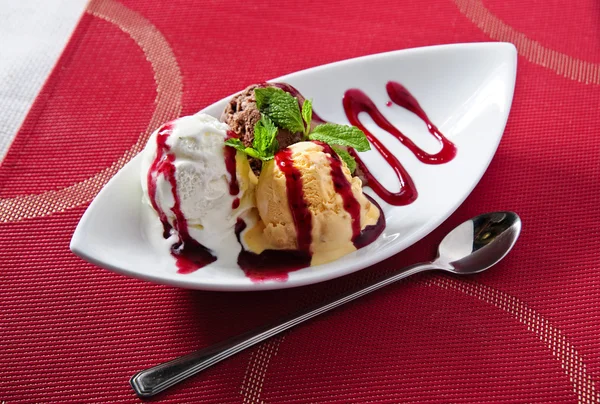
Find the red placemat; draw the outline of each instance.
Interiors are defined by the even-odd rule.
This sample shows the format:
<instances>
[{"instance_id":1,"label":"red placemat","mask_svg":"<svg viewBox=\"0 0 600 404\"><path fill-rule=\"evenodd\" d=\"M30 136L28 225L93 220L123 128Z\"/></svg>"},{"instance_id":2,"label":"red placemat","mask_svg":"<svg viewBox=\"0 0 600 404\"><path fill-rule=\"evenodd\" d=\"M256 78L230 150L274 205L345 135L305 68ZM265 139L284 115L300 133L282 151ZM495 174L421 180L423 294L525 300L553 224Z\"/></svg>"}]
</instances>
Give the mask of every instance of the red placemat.
<instances>
[{"instance_id":1,"label":"red placemat","mask_svg":"<svg viewBox=\"0 0 600 404\"><path fill-rule=\"evenodd\" d=\"M467 280L441 275L421 276L374 294L232 358L154 399L163 402L267 403L288 402L598 402L600 395L600 240L598 236L600 181L600 3L594 0L572 2L523 0L465 0L298 2L212 2L93 0L0 168L0 403L138 402L127 381L137 371L246 330L394 268L432 257L435 243L454 225L484 211L511 209L521 214L525 228L515 249L497 268ZM126 278L85 263L68 251L69 238L88 203L108 179L142 147L147 136L159 123L182 114L190 114L246 85L309 67L361 55L432 44L491 40L512 41L519 50L517 88L506 132L490 168L467 201L438 230L408 250L376 266L343 278L299 289L257 293L217 293L182 290Z\"/></svg>"}]
</instances>

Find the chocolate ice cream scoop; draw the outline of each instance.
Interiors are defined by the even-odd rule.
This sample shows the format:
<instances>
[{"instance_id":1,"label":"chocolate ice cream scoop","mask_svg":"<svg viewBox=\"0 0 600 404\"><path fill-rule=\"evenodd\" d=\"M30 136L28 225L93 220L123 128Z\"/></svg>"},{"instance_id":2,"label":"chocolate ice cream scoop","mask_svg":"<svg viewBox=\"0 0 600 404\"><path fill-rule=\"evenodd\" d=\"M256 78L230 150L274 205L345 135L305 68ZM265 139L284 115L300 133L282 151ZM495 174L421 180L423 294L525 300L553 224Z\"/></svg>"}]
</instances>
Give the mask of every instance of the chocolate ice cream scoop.
<instances>
[{"instance_id":1,"label":"chocolate ice cream scoop","mask_svg":"<svg viewBox=\"0 0 600 404\"><path fill-rule=\"evenodd\" d=\"M273 87L280 87L269 83L262 84L255 84L248 87L230 100L221 117L221 121L229 125L231 129L238 135L240 139L247 147L251 147L254 139L254 126L260 119L261 115L257 105L254 91L256 88ZM302 133L292 133L286 130L280 129L277 136L277 140L279 144L279 148L283 149L292 144L302 141ZM298 101L303 102L304 98L303 99Z\"/></svg>"},{"instance_id":2,"label":"chocolate ice cream scoop","mask_svg":"<svg viewBox=\"0 0 600 404\"><path fill-rule=\"evenodd\" d=\"M230 100L223 112L221 116L221 121L229 125L232 131L235 132L246 147L252 147L254 138L254 126L261 119L261 114L256 103L256 99L254 91L257 88L264 88L269 87L278 88L290 94L298 100L300 110L306 98L294 87L286 83L261 83L251 85ZM282 150L293 144L303 141L303 134L300 132L293 133L285 129L278 129L278 133L276 138L279 146L278 150ZM261 160L249 157L250 165L257 176L260 175L262 164ZM311 125L311 130L320 124L327 123L313 110ZM357 169L357 174L364 182L366 180L365 176Z\"/></svg>"},{"instance_id":3,"label":"chocolate ice cream scoop","mask_svg":"<svg viewBox=\"0 0 600 404\"><path fill-rule=\"evenodd\" d=\"M252 85L243 90L241 93L233 97L227 105L221 116L221 121L229 125L232 131L235 132L246 147L252 147L254 136L254 126L261 119L261 114L257 106L254 90L257 88L274 87L281 88L278 84L264 83ZM299 142L303 140L303 134L299 132L295 133L279 128L277 138L279 146L279 150L283 149L292 144ZM259 175L261 166L261 161L256 159L250 158L250 162L252 169ZM298 94L292 94L299 99L300 106L305 98Z\"/></svg>"},{"instance_id":4,"label":"chocolate ice cream scoop","mask_svg":"<svg viewBox=\"0 0 600 404\"><path fill-rule=\"evenodd\" d=\"M254 138L254 126L260 120L261 116L260 112L257 106L254 90L265 86L257 84L248 87L239 94L233 97L228 103L221 116L221 121L229 125L232 131L236 133L241 141L248 147L252 147L252 143Z\"/></svg>"}]
</instances>

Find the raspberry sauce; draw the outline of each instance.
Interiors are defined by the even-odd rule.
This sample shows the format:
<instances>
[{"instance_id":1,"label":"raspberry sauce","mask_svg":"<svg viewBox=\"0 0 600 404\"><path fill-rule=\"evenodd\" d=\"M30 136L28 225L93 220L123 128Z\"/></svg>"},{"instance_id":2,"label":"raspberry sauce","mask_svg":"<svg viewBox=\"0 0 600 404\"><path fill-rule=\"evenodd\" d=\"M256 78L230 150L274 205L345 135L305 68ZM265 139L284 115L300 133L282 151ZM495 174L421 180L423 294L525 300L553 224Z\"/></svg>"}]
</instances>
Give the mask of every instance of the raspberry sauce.
<instances>
[{"instance_id":1,"label":"raspberry sauce","mask_svg":"<svg viewBox=\"0 0 600 404\"><path fill-rule=\"evenodd\" d=\"M224 152L226 169L230 177L229 182L229 192L231 196L236 196L240 193L239 184L237 179L236 160L236 151L233 147L224 146ZM234 210L238 208L240 204L240 199L236 197L232 202L232 209ZM238 138L237 134L229 129L227 132L227 139Z\"/></svg>"},{"instance_id":2,"label":"raspberry sauce","mask_svg":"<svg viewBox=\"0 0 600 404\"><path fill-rule=\"evenodd\" d=\"M295 226L297 234L297 249L310 254L310 249L312 241L312 217L307 204L304 198L303 184L300 171L293 165L292 150L288 148L280 151L275 156L275 161L278 167L285 176L286 182L286 189L289 206Z\"/></svg>"},{"instance_id":3,"label":"raspberry sauce","mask_svg":"<svg viewBox=\"0 0 600 404\"><path fill-rule=\"evenodd\" d=\"M225 163L227 171L230 176L229 185L229 191L230 195L235 196L239 194L239 185L237 180L236 161L236 151L233 147L225 146L224 147Z\"/></svg>"},{"instance_id":4,"label":"raspberry sauce","mask_svg":"<svg viewBox=\"0 0 600 404\"><path fill-rule=\"evenodd\" d=\"M251 281L258 283L268 281L275 281L284 282L288 279L289 273L309 266L312 258L308 252L297 250L265 250L260 254L256 254L242 249L238 257L237 263ZM238 241L241 245L241 233L246 228L246 224L242 219L238 219L236 224L235 231Z\"/></svg>"},{"instance_id":5,"label":"raspberry sauce","mask_svg":"<svg viewBox=\"0 0 600 404\"><path fill-rule=\"evenodd\" d=\"M398 131L401 136L395 136L408 148L412 151L419 160L427 164L442 164L451 161L456 155L457 151L455 145L446 138L430 120L427 115L413 95L403 86L399 83L391 81L386 84L386 90L391 100L396 104L408 110L418 116L426 125L430 133L439 141L441 148L439 152L435 154L429 154L420 149L411 141L405 137Z\"/></svg>"},{"instance_id":6,"label":"raspberry sauce","mask_svg":"<svg viewBox=\"0 0 600 404\"><path fill-rule=\"evenodd\" d=\"M364 194L367 199L379 209L380 214L378 220L375 225L367 226L363 229L359 236L353 239L353 243L356 248L359 249L368 245L375 241L383 231L385 228L385 219L383 211L379 205L370 195Z\"/></svg>"},{"instance_id":7,"label":"raspberry sauce","mask_svg":"<svg viewBox=\"0 0 600 404\"><path fill-rule=\"evenodd\" d=\"M387 120L378 109L375 104L365 93L358 89L351 89L346 91L343 98L343 106L347 117L351 124L361 129L375 148L390 165L395 172L400 184L400 189L397 193L389 191L380 183L368 169L364 163L352 149L351 152L356 159L358 164L368 181L368 185L387 203L398 206L410 204L417 198L418 194L412 179L395 156L361 123L358 117L361 112L366 112L378 126L392 135L406 147L422 162L426 164L443 164L453 159L456 154L456 148L454 144L444 137L428 117L417 101L407 89L399 83L390 81L386 84L386 89L391 101L415 114L424 121L430 133L440 142L441 148L439 152L432 154L426 152L420 148Z\"/></svg>"},{"instance_id":8,"label":"raspberry sauce","mask_svg":"<svg viewBox=\"0 0 600 404\"><path fill-rule=\"evenodd\" d=\"M151 204L158 214L163 226L163 237L168 238L171 234L171 230L177 231L180 240L171 246L171 254L176 260L178 272L185 274L190 273L217 260L210 251L189 236L187 221L181 209L181 205L176 185L176 169L174 164L175 156L170 151L170 147L167 143L167 139L171 135L173 128L173 123L167 123L160 128L156 138L157 144L156 154L147 176L148 192ZM171 210L175 217L172 227L167 218L167 215L158 204L156 200L157 180L160 175L164 176L171 186L174 204Z\"/></svg>"},{"instance_id":9,"label":"raspberry sauce","mask_svg":"<svg viewBox=\"0 0 600 404\"><path fill-rule=\"evenodd\" d=\"M360 218L361 208L359 203L352 192L351 184L343 173L341 160L335 151L327 144L320 142L315 142L323 148L324 153L329 154L329 158L331 170L331 175L335 191L340 195L343 201L344 210L351 216L352 240L353 241L360 236L361 230L361 222Z\"/></svg>"},{"instance_id":10,"label":"raspberry sauce","mask_svg":"<svg viewBox=\"0 0 600 404\"><path fill-rule=\"evenodd\" d=\"M229 182L229 192L231 196L236 196L240 193L239 184L237 179L236 160L236 149L228 146L224 146L224 150L225 162L226 169L230 177ZM230 130L227 133L227 139L237 138L237 134ZM239 207L239 200L235 199L232 204L235 205L237 200L237 204ZM236 205L233 209L238 207Z\"/></svg>"}]
</instances>

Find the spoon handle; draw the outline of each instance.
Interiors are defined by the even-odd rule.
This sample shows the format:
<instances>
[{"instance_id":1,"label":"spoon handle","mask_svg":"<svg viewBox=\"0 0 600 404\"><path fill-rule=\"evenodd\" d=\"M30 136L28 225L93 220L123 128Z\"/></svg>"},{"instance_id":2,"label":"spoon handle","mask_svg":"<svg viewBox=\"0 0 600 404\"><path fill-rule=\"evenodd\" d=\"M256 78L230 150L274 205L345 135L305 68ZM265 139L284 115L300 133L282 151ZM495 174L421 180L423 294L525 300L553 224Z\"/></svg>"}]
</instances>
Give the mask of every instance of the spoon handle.
<instances>
[{"instance_id":1,"label":"spoon handle","mask_svg":"<svg viewBox=\"0 0 600 404\"><path fill-rule=\"evenodd\" d=\"M423 263L410 266L394 272L382 278L376 280L357 290L348 292L335 298L328 302L296 314L276 323L261 327L173 360L139 372L131 378L130 383L137 395L143 398L150 397L241 351L293 327L301 323L340 306L397 281L420 272L428 270L441 269L432 263Z\"/></svg>"}]
</instances>

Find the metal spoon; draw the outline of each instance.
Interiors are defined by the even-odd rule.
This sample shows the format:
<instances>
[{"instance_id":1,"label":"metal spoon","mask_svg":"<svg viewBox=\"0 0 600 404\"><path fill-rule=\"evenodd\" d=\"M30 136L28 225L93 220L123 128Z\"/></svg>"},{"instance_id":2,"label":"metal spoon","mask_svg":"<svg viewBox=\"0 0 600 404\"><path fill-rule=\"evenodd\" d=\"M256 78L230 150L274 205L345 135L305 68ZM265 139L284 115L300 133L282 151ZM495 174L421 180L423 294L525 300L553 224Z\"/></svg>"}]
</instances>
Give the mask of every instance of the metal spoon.
<instances>
[{"instance_id":1,"label":"metal spoon","mask_svg":"<svg viewBox=\"0 0 600 404\"><path fill-rule=\"evenodd\" d=\"M305 321L367 294L402 279L420 272L432 270L441 270L460 275L469 275L484 271L501 260L513 247L520 233L521 221L517 214L512 212L494 212L478 216L461 224L453 230L443 239L438 248L438 256L434 261L410 266L394 272L368 284L355 291L348 292L326 303L287 318L275 324L262 327L154 367L141 371L132 377L130 384L138 395L143 398L150 397L239 352Z\"/></svg>"}]
</instances>

